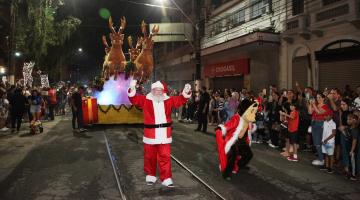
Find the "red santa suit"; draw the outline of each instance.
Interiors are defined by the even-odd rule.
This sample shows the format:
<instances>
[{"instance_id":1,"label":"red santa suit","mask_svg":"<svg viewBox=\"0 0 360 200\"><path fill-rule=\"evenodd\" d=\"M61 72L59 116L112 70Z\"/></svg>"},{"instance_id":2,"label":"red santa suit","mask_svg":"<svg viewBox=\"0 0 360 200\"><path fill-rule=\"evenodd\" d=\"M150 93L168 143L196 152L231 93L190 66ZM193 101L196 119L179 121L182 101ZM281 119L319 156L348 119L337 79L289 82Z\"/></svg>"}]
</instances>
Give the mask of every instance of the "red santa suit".
<instances>
[{"instance_id":1,"label":"red santa suit","mask_svg":"<svg viewBox=\"0 0 360 200\"><path fill-rule=\"evenodd\" d=\"M219 166L220 170L223 174L224 178L230 177L231 172L236 173L240 167L245 167L246 165L251 159L253 155L249 145L250 143L247 131L242 138L239 138L239 135L244 128L244 121L238 113L236 113L223 125L219 125L216 131L216 138L218 153L219 160L220 164Z\"/></svg>"},{"instance_id":2,"label":"red santa suit","mask_svg":"<svg viewBox=\"0 0 360 200\"><path fill-rule=\"evenodd\" d=\"M172 179L171 168L170 145L172 141L172 135L171 126L172 122L171 115L172 108L177 108L185 104L191 96L190 92L191 86L187 84L181 95L169 97L165 92L159 101L151 92L145 96L136 94L136 90L132 82L128 91L128 92L129 101L134 105L139 107L143 110L144 118L144 133L143 137L144 147L144 171L146 175L146 180L147 184L156 182L156 167L158 164L160 175L160 179L165 186L171 186L173 183ZM159 81L152 84L151 88L162 88L166 92L166 86Z\"/></svg>"}]
</instances>

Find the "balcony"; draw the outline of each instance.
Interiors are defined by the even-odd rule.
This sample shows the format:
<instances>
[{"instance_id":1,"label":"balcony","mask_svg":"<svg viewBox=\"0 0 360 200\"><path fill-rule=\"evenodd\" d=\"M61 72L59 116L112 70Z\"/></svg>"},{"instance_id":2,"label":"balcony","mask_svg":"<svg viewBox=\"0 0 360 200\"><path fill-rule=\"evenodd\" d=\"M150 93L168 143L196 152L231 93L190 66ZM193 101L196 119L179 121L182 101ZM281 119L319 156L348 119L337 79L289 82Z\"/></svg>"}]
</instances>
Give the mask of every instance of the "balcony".
<instances>
[{"instance_id":1,"label":"balcony","mask_svg":"<svg viewBox=\"0 0 360 200\"><path fill-rule=\"evenodd\" d=\"M302 36L305 39L310 39L310 31L308 30L309 22L309 16L305 14L300 14L284 21L284 26L283 39L289 42L293 41L292 37L298 35Z\"/></svg>"},{"instance_id":2,"label":"balcony","mask_svg":"<svg viewBox=\"0 0 360 200\"><path fill-rule=\"evenodd\" d=\"M333 26L340 23L344 23L348 22L358 26L359 28L360 20L360 13L359 8L360 8L359 4L360 4L358 0L348 0L346 1L340 1L337 3L332 4L328 6L325 6L316 12L314 12L311 16L311 30L317 32L322 28Z\"/></svg>"}]
</instances>

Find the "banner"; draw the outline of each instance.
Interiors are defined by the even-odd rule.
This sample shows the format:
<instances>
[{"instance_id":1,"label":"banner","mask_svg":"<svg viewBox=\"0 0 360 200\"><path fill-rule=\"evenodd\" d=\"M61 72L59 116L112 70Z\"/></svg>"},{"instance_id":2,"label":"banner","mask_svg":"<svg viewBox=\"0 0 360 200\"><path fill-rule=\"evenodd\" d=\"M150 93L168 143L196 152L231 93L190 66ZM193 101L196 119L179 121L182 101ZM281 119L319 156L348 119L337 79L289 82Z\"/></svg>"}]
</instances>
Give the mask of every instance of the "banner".
<instances>
[{"instance_id":1,"label":"banner","mask_svg":"<svg viewBox=\"0 0 360 200\"><path fill-rule=\"evenodd\" d=\"M250 72L249 66L250 60L249 58L245 58L241 59L227 62L212 64L205 66L203 71L204 77L214 77L231 76L249 74Z\"/></svg>"}]
</instances>

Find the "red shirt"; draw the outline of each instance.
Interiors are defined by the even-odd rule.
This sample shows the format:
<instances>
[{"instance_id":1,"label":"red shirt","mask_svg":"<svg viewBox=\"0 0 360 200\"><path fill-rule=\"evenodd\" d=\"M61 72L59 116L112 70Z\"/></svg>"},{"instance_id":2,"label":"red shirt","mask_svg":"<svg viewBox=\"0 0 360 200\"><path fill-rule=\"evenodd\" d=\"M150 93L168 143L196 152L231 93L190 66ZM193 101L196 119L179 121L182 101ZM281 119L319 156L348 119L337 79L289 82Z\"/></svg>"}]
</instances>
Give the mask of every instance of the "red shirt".
<instances>
[{"instance_id":1,"label":"red shirt","mask_svg":"<svg viewBox=\"0 0 360 200\"><path fill-rule=\"evenodd\" d=\"M295 110L293 110L292 112L291 110L290 116L294 119L289 118L288 121L288 131L291 132L296 132L298 130L299 122L299 112Z\"/></svg>"},{"instance_id":2,"label":"red shirt","mask_svg":"<svg viewBox=\"0 0 360 200\"><path fill-rule=\"evenodd\" d=\"M329 114L327 113L331 110L330 109L325 103L321 108L326 111L322 114L319 114L315 111L312 112L312 120L320 121L324 121L325 120L325 116Z\"/></svg>"}]
</instances>

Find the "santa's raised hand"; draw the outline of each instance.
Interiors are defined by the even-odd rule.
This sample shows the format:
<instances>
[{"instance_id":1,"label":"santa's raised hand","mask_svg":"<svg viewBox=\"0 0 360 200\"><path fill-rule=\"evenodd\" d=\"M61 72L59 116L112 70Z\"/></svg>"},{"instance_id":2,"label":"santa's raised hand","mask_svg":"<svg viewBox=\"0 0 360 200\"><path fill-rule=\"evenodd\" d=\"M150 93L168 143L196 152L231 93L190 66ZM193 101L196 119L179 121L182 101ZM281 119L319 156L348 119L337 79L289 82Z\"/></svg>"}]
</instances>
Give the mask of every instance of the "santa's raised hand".
<instances>
[{"instance_id":1,"label":"santa's raised hand","mask_svg":"<svg viewBox=\"0 0 360 200\"><path fill-rule=\"evenodd\" d=\"M135 96L136 92L136 90L137 80L131 80L129 86L128 92L128 96L131 97Z\"/></svg>"},{"instance_id":2,"label":"santa's raised hand","mask_svg":"<svg viewBox=\"0 0 360 200\"><path fill-rule=\"evenodd\" d=\"M187 85L186 83L182 92L182 95L186 98L190 98L192 94L191 87L191 85L187 83Z\"/></svg>"}]
</instances>

